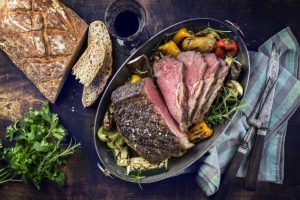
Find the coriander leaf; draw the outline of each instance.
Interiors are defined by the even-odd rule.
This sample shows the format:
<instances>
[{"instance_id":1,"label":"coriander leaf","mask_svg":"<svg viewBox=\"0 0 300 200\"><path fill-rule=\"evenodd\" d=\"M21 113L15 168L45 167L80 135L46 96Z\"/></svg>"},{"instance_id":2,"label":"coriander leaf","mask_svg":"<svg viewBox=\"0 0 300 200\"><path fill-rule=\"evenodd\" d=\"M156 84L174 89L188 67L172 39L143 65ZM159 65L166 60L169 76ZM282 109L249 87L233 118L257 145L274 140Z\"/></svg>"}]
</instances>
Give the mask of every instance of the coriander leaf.
<instances>
[{"instance_id":1,"label":"coriander leaf","mask_svg":"<svg viewBox=\"0 0 300 200\"><path fill-rule=\"evenodd\" d=\"M63 127L59 126L59 127L54 128L51 130L52 136L59 140L61 140L65 137L66 131Z\"/></svg>"},{"instance_id":2,"label":"coriander leaf","mask_svg":"<svg viewBox=\"0 0 300 200\"><path fill-rule=\"evenodd\" d=\"M44 140L40 142L37 142L37 141L33 144L32 149L36 150L38 152L47 152L53 149L54 144L48 143L48 142Z\"/></svg>"},{"instance_id":3,"label":"coriander leaf","mask_svg":"<svg viewBox=\"0 0 300 200\"><path fill-rule=\"evenodd\" d=\"M60 185L63 185L65 182L65 175L62 171L58 171L58 172L54 174L48 173L47 176L48 179L54 181Z\"/></svg>"},{"instance_id":4,"label":"coriander leaf","mask_svg":"<svg viewBox=\"0 0 300 200\"><path fill-rule=\"evenodd\" d=\"M10 141L12 141L14 137L14 135L17 131L18 130L17 126L18 122L15 122L14 125L9 125L11 126L7 127L6 132L6 138Z\"/></svg>"}]
</instances>

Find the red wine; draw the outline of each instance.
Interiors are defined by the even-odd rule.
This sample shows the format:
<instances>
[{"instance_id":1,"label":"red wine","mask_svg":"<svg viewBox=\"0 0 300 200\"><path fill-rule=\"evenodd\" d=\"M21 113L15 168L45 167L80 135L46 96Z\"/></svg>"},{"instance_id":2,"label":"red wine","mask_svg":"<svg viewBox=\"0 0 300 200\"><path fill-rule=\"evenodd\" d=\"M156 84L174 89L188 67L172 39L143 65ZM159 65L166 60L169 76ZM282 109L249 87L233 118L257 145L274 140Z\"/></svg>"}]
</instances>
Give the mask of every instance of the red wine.
<instances>
[{"instance_id":1,"label":"red wine","mask_svg":"<svg viewBox=\"0 0 300 200\"><path fill-rule=\"evenodd\" d=\"M115 19L114 24L115 30L118 35L124 38L133 35L138 31L139 25L139 18L137 14L129 10L127 10L118 14Z\"/></svg>"}]
</instances>

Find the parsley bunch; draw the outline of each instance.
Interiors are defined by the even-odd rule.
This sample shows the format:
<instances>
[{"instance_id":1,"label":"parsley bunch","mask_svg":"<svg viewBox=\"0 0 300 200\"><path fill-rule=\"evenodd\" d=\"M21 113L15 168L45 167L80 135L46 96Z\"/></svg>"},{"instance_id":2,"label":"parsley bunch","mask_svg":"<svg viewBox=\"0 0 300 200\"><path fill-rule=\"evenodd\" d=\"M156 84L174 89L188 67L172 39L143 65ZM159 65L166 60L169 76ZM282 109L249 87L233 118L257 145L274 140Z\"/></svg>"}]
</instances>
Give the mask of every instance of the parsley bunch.
<instances>
[{"instance_id":1,"label":"parsley bunch","mask_svg":"<svg viewBox=\"0 0 300 200\"><path fill-rule=\"evenodd\" d=\"M67 133L65 129L60 125L58 115L50 112L48 103L45 103L40 111L31 109L23 120L17 122L6 129L6 138L13 143L13 147L3 147L0 142L0 148L1 150L0 155L6 166L0 169L0 184L11 181L22 181L26 183L30 181L39 189L41 181L47 179L53 181L59 184L65 184L65 176L62 170L62 166L66 164L67 160L66 159L69 155L73 154L80 145L72 142L72 140L65 148L62 142Z\"/></svg>"}]
</instances>

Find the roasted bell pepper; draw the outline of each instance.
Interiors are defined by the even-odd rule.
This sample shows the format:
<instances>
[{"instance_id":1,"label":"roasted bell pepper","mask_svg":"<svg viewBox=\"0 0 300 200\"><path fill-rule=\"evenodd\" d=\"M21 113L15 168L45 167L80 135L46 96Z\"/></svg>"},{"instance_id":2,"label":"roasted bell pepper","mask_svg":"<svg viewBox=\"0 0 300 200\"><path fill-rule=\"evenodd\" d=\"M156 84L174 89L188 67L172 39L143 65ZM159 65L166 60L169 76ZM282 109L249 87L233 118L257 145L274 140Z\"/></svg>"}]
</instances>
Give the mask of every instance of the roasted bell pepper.
<instances>
[{"instance_id":1,"label":"roasted bell pepper","mask_svg":"<svg viewBox=\"0 0 300 200\"><path fill-rule=\"evenodd\" d=\"M186 28L182 28L178 30L174 36L172 40L177 44L178 44L184 39L189 37L193 37L192 36L188 31Z\"/></svg>"},{"instance_id":2,"label":"roasted bell pepper","mask_svg":"<svg viewBox=\"0 0 300 200\"><path fill-rule=\"evenodd\" d=\"M170 41L162 45L160 45L158 49L165 54L174 56L178 56L179 55L181 51L180 50L174 41L170 40Z\"/></svg>"},{"instance_id":3,"label":"roasted bell pepper","mask_svg":"<svg viewBox=\"0 0 300 200\"><path fill-rule=\"evenodd\" d=\"M203 121L196 124L189 130L187 134L188 136L189 141L193 142L194 143L205 140L206 139L212 136L213 132L213 129L209 128L206 122Z\"/></svg>"},{"instance_id":4,"label":"roasted bell pepper","mask_svg":"<svg viewBox=\"0 0 300 200\"><path fill-rule=\"evenodd\" d=\"M215 50L215 55L219 58L220 58L224 59L225 55L225 50L223 48L217 47Z\"/></svg>"},{"instance_id":5,"label":"roasted bell pepper","mask_svg":"<svg viewBox=\"0 0 300 200\"><path fill-rule=\"evenodd\" d=\"M237 55L238 51L238 46L237 42L232 40L233 39L227 38L222 38L224 39L220 39L217 43L217 48L223 48L225 50L226 54L232 56L230 57L235 57Z\"/></svg>"},{"instance_id":6,"label":"roasted bell pepper","mask_svg":"<svg viewBox=\"0 0 300 200\"><path fill-rule=\"evenodd\" d=\"M131 76L130 83L134 83L139 82L142 78L139 76L134 74Z\"/></svg>"}]
</instances>

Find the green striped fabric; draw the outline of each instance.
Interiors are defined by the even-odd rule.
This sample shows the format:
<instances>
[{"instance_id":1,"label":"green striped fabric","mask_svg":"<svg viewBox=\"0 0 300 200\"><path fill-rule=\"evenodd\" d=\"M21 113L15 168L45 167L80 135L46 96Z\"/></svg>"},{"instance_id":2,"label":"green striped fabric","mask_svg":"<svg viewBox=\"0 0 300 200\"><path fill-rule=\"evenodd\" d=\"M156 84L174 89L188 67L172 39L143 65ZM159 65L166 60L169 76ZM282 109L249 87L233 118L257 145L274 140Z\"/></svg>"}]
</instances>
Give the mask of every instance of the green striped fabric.
<instances>
[{"instance_id":1,"label":"green striped fabric","mask_svg":"<svg viewBox=\"0 0 300 200\"><path fill-rule=\"evenodd\" d=\"M216 143L198 163L199 165L196 180L201 189L209 196L213 194L218 190L220 183L221 173L226 172L226 168L231 160L238 146L241 142L249 126L246 120L258 99L258 94L260 90L266 82L266 73L271 51L272 43L274 43L280 52L280 70L278 80L276 84L274 101L270 123L270 130L266 138L264 148L259 175L259 180L272 182L282 184L284 177L284 144L287 127L287 122L290 117L298 107L300 102L300 82L298 79L300 74L299 65L299 45L297 41L289 28L285 28L267 41L260 47L258 52L250 52L251 72L248 91L245 95L244 102L248 105L246 109L240 111L244 114L233 121L228 130L219 137ZM249 163L250 155L248 154L242 164L238 172L237 176L241 177L245 177Z\"/></svg>"}]
</instances>

